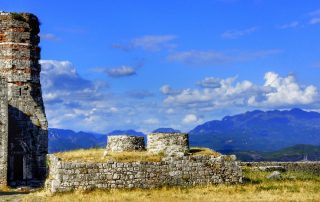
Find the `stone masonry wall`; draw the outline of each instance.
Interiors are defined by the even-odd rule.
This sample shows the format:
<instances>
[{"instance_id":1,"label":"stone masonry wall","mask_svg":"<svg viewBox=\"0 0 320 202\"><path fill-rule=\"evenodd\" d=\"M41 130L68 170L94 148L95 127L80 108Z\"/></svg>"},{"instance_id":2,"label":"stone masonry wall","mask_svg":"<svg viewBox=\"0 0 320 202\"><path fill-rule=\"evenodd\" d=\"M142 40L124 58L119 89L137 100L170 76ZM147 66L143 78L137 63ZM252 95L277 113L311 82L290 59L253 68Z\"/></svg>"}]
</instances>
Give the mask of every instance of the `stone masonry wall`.
<instances>
[{"instance_id":1,"label":"stone masonry wall","mask_svg":"<svg viewBox=\"0 0 320 202\"><path fill-rule=\"evenodd\" d=\"M8 111L7 90L7 82L4 78L0 78L0 186L6 186L7 184L7 154L8 134Z\"/></svg>"},{"instance_id":2,"label":"stone masonry wall","mask_svg":"<svg viewBox=\"0 0 320 202\"><path fill-rule=\"evenodd\" d=\"M317 174L320 175L320 161L307 161L303 162L240 162L241 166L254 167L276 166L280 166L284 167L287 171L299 171Z\"/></svg>"},{"instance_id":3,"label":"stone masonry wall","mask_svg":"<svg viewBox=\"0 0 320 202\"><path fill-rule=\"evenodd\" d=\"M32 181L45 179L46 175L46 156L48 148L48 139L47 130L48 126L43 103L40 80L40 75L41 67L39 63L40 55L40 47L38 46L40 39L38 35L39 31L39 23L38 19L35 15L28 13L12 13L0 12L0 76L6 78L8 86L8 103L9 107L8 112L9 125L8 146L8 183L13 186L33 183Z\"/></svg>"},{"instance_id":4,"label":"stone masonry wall","mask_svg":"<svg viewBox=\"0 0 320 202\"><path fill-rule=\"evenodd\" d=\"M114 152L133 151L141 150L140 151L145 149L144 137L135 136L123 135L118 135L116 136L108 136L108 139L106 149L106 153L110 152Z\"/></svg>"},{"instance_id":5,"label":"stone masonry wall","mask_svg":"<svg viewBox=\"0 0 320 202\"><path fill-rule=\"evenodd\" d=\"M161 162L130 162L126 163L116 162L110 160L104 163L64 162L60 160L52 154L49 157L49 177L46 182L46 187L52 192L62 192L76 190L88 190L97 188L101 189L120 188L154 188L164 186L185 186L230 183L242 183L242 172L240 167L234 156L222 156L218 157L204 156L195 156L173 157L164 158Z\"/></svg>"},{"instance_id":6,"label":"stone masonry wall","mask_svg":"<svg viewBox=\"0 0 320 202\"><path fill-rule=\"evenodd\" d=\"M175 155L182 156L187 153L189 152L189 143L188 134L178 133L153 133L148 135L147 146L147 150L151 153L155 153L157 154L162 153L166 155Z\"/></svg>"}]
</instances>

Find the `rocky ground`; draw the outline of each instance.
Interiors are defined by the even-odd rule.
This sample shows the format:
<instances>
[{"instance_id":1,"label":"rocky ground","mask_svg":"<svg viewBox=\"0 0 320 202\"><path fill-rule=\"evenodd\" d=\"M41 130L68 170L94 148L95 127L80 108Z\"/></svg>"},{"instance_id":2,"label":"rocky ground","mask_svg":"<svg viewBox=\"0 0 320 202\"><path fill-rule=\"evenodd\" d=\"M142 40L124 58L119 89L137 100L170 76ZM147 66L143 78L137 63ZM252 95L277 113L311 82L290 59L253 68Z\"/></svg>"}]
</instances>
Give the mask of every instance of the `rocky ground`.
<instances>
[{"instance_id":1,"label":"rocky ground","mask_svg":"<svg viewBox=\"0 0 320 202\"><path fill-rule=\"evenodd\" d=\"M3 202L20 202L23 196L24 195L29 193L27 192L20 192L16 191L12 191L10 192L0 192L0 201Z\"/></svg>"}]
</instances>

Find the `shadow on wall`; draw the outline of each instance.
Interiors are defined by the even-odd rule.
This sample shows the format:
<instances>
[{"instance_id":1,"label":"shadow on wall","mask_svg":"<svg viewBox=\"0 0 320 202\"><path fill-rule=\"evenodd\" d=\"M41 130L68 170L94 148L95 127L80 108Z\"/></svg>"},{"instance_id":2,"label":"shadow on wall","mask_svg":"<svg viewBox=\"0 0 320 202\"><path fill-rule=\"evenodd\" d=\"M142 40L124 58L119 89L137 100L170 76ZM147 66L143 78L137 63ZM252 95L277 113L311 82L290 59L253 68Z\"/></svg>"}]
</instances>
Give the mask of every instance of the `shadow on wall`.
<instances>
[{"instance_id":1,"label":"shadow on wall","mask_svg":"<svg viewBox=\"0 0 320 202\"><path fill-rule=\"evenodd\" d=\"M41 124L39 120L35 114L25 114L20 110L14 107L9 105L9 109L8 112L9 116L8 147L8 176L7 174L8 185L15 187L18 186L30 186L37 187L43 185L46 177L47 172L46 161L46 157L48 145L48 141L47 137L48 131L41 128Z\"/></svg>"}]
</instances>

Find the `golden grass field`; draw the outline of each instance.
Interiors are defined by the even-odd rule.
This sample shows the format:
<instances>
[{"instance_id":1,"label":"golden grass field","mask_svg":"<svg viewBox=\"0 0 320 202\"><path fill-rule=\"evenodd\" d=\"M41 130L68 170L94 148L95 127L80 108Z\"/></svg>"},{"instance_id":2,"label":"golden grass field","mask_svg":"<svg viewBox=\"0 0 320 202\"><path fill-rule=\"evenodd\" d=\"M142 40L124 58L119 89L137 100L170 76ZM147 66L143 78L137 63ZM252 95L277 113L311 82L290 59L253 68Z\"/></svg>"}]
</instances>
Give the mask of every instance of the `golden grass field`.
<instances>
[{"instance_id":1,"label":"golden grass field","mask_svg":"<svg viewBox=\"0 0 320 202\"><path fill-rule=\"evenodd\" d=\"M296 172L288 172L283 174L283 179L279 180L273 180L265 179L269 172L259 172L243 168L245 179L243 184L233 185L216 185L200 186L187 188L175 187L171 188L165 187L157 189L150 189L144 190L140 189L128 190L96 190L88 192L75 191L75 192L51 195L50 193L44 191L40 191L29 194L23 198L23 202L103 202L101 201L110 202L132 202L152 202L186 202L229 201L253 201L271 201L275 202L280 201L320 201L320 176L306 173Z\"/></svg>"}]
</instances>

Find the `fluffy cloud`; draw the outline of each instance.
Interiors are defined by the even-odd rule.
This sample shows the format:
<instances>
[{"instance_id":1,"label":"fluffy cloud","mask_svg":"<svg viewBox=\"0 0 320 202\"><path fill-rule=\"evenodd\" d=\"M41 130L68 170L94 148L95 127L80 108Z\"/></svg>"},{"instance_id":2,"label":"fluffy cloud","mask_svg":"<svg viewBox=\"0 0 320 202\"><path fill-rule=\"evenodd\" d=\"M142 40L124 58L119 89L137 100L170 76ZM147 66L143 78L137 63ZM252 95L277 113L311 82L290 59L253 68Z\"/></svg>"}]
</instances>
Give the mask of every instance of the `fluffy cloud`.
<instances>
[{"instance_id":1,"label":"fluffy cloud","mask_svg":"<svg viewBox=\"0 0 320 202\"><path fill-rule=\"evenodd\" d=\"M312 18L309 23L313 25L318 24L320 24L320 17L314 17L316 18Z\"/></svg>"},{"instance_id":2,"label":"fluffy cloud","mask_svg":"<svg viewBox=\"0 0 320 202\"><path fill-rule=\"evenodd\" d=\"M159 51L163 49L174 48L176 44L170 43L177 37L174 35L147 35L145 36L144 36L132 39L129 43L123 44L115 44L114 43L113 48L122 49L120 50L128 51L134 49L141 49L146 51L150 51L154 52L155 51Z\"/></svg>"},{"instance_id":3,"label":"fluffy cloud","mask_svg":"<svg viewBox=\"0 0 320 202\"><path fill-rule=\"evenodd\" d=\"M245 61L254 60L258 58L261 58L280 53L283 51L276 49L270 49L268 50L262 50L246 52L235 52L229 53L214 51L196 51L198 50L184 51L171 53L167 58L169 61L178 62L190 65L219 65L227 63L237 62L241 62Z\"/></svg>"},{"instance_id":4,"label":"fluffy cloud","mask_svg":"<svg viewBox=\"0 0 320 202\"><path fill-rule=\"evenodd\" d=\"M185 116L182 121L184 124L192 124L197 122L198 121L198 117L194 114L189 114Z\"/></svg>"},{"instance_id":5,"label":"fluffy cloud","mask_svg":"<svg viewBox=\"0 0 320 202\"><path fill-rule=\"evenodd\" d=\"M220 85L221 80L220 78L210 77L206 77L205 79L199 82L198 81L198 85L204 88L217 88L221 87L221 83Z\"/></svg>"},{"instance_id":6,"label":"fluffy cloud","mask_svg":"<svg viewBox=\"0 0 320 202\"><path fill-rule=\"evenodd\" d=\"M41 77L42 89L46 112L49 122L50 127L74 129L78 131L80 130L100 132L106 133L108 131L125 128L138 129L144 126L144 130L152 131L159 122L165 125L170 125L170 121L162 117L161 112L162 108L161 103L154 101L152 92L142 90L138 91L123 92L111 93L111 90L105 82L101 81L87 79L78 74L76 69L71 62L67 61L45 60L41 61L42 68ZM150 119L151 114L154 118ZM150 99L141 99L148 97Z\"/></svg>"},{"instance_id":7,"label":"fluffy cloud","mask_svg":"<svg viewBox=\"0 0 320 202\"><path fill-rule=\"evenodd\" d=\"M98 95L98 89L102 87L106 87L108 85L105 83L97 82L95 83L91 81L82 78L78 74L72 64L68 61L43 60L39 62L42 66L42 70L41 74L42 84L45 93L44 97L47 102L61 102L59 101L66 97L71 96L76 100L78 98L82 98L89 94L92 95Z\"/></svg>"},{"instance_id":8,"label":"fluffy cloud","mask_svg":"<svg viewBox=\"0 0 320 202\"><path fill-rule=\"evenodd\" d=\"M198 82L202 84L203 89L184 89L179 94L169 95L165 98L164 103L169 106L174 106L193 109L204 110L213 110L218 108L233 107L256 107L269 108L285 106L304 105L314 103L318 97L318 92L316 87L312 85L306 86L298 84L294 76L290 75L286 77L282 77L273 72L267 72L264 77L265 81L264 85L256 85L251 82L246 80L238 82L235 82L237 77L232 77L225 79L221 79L210 77ZM214 86L211 85L213 82Z\"/></svg>"},{"instance_id":9,"label":"fluffy cloud","mask_svg":"<svg viewBox=\"0 0 320 202\"><path fill-rule=\"evenodd\" d=\"M140 90L142 91L135 91L127 92L127 95L132 98L139 99L143 99L153 97L155 96L155 94L151 92L144 90Z\"/></svg>"},{"instance_id":10,"label":"fluffy cloud","mask_svg":"<svg viewBox=\"0 0 320 202\"><path fill-rule=\"evenodd\" d=\"M58 41L59 39L57 36L51 33L47 33L41 34L40 32L40 35L41 39L42 39L50 41Z\"/></svg>"},{"instance_id":11,"label":"fluffy cloud","mask_svg":"<svg viewBox=\"0 0 320 202\"><path fill-rule=\"evenodd\" d=\"M316 87L312 85L304 87L300 86L293 75L290 75L284 78L273 72L269 72L265 74L265 82L264 86L272 88L272 92L266 93L266 99L267 97L266 103L273 105L290 104L288 105L301 104L309 104L315 101L315 99L318 93Z\"/></svg>"},{"instance_id":12,"label":"fluffy cloud","mask_svg":"<svg viewBox=\"0 0 320 202\"><path fill-rule=\"evenodd\" d=\"M120 67L108 69L105 69L104 71L108 76L116 78L121 77L123 77L132 76L136 74L136 70L132 67L128 66L122 66Z\"/></svg>"},{"instance_id":13,"label":"fluffy cloud","mask_svg":"<svg viewBox=\"0 0 320 202\"><path fill-rule=\"evenodd\" d=\"M313 11L309 13L310 18L311 17L309 21L309 24L313 25L318 24L320 24L320 9Z\"/></svg>"},{"instance_id":14,"label":"fluffy cloud","mask_svg":"<svg viewBox=\"0 0 320 202\"><path fill-rule=\"evenodd\" d=\"M160 91L162 93L165 95L175 95L180 93L182 91L178 90L173 90L171 86L166 84L166 85L161 86Z\"/></svg>"},{"instance_id":15,"label":"fluffy cloud","mask_svg":"<svg viewBox=\"0 0 320 202\"><path fill-rule=\"evenodd\" d=\"M307 86L299 84L293 75L281 76L273 72L266 72L263 85L258 85L248 80L238 81L237 77L223 78L207 77L197 83L196 88L180 89L173 89L170 85L165 85L160 88L164 98L163 100L155 93L143 90L126 92L111 93L112 91L105 82L87 79L78 74L75 67L68 61L42 60L41 80L46 111L50 127L67 128L78 130L105 132L115 129L131 128L151 131L161 124L161 126L172 127L183 130L187 130L205 120L211 120L232 113L242 112L254 108L268 109L297 107L308 108L320 106L319 95L316 87L312 85ZM129 98L142 98L140 99L127 99Z\"/></svg>"},{"instance_id":16,"label":"fluffy cloud","mask_svg":"<svg viewBox=\"0 0 320 202\"><path fill-rule=\"evenodd\" d=\"M236 39L246 35L248 35L252 33L257 31L257 27L251 27L246 29L240 30L230 30L225 32L221 34L221 37L225 39Z\"/></svg>"},{"instance_id":17,"label":"fluffy cloud","mask_svg":"<svg viewBox=\"0 0 320 202\"><path fill-rule=\"evenodd\" d=\"M96 128L100 126L98 124L94 124L93 120L97 120L97 117L100 117L102 122L103 117L97 115L100 113L111 113L113 103L109 102L102 102L106 96L104 91L108 86L105 82L99 81L92 81L82 78L77 72L71 62L67 61L45 60L40 61L42 67L41 78L43 96L50 127L63 127L75 125L80 122L84 124L79 124L79 128L89 126L91 125ZM103 106L101 110L101 102Z\"/></svg>"},{"instance_id":18,"label":"fluffy cloud","mask_svg":"<svg viewBox=\"0 0 320 202\"><path fill-rule=\"evenodd\" d=\"M292 21L292 22L285 24L279 26L280 29L284 29L295 28L299 26L300 24L300 22L296 21Z\"/></svg>"},{"instance_id":19,"label":"fluffy cloud","mask_svg":"<svg viewBox=\"0 0 320 202\"><path fill-rule=\"evenodd\" d=\"M151 118L144 120L143 123L149 125L156 125L160 123L160 121L156 118Z\"/></svg>"}]
</instances>

